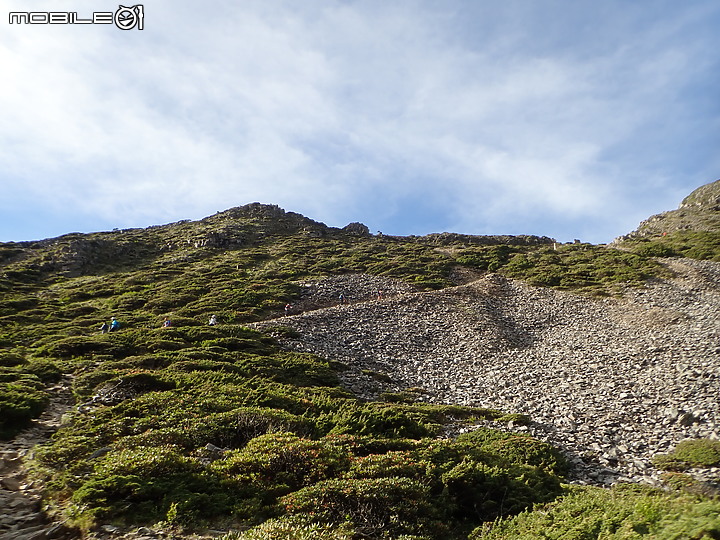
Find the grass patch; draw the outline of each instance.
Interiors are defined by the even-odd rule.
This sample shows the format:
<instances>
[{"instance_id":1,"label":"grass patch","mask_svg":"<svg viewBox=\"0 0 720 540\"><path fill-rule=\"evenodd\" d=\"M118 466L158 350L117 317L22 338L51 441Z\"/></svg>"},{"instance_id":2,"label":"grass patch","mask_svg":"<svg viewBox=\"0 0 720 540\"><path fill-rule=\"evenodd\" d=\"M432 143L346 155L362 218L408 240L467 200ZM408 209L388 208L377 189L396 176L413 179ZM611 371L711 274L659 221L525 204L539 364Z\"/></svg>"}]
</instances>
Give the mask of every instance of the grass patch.
<instances>
[{"instance_id":1,"label":"grass patch","mask_svg":"<svg viewBox=\"0 0 720 540\"><path fill-rule=\"evenodd\" d=\"M680 442L670 454L655 456L652 463L658 468L669 471L684 471L693 467L716 467L720 466L720 441L707 439L694 439Z\"/></svg>"},{"instance_id":2,"label":"grass patch","mask_svg":"<svg viewBox=\"0 0 720 540\"><path fill-rule=\"evenodd\" d=\"M522 513L515 517L482 526L469 537L473 540L497 540L511 538L544 538L548 539L583 538L623 539L632 538L720 538L720 501L704 499L696 496L672 494L652 488L630 485L622 485L611 489L584 487L569 487L566 495L553 502Z\"/></svg>"}]
</instances>

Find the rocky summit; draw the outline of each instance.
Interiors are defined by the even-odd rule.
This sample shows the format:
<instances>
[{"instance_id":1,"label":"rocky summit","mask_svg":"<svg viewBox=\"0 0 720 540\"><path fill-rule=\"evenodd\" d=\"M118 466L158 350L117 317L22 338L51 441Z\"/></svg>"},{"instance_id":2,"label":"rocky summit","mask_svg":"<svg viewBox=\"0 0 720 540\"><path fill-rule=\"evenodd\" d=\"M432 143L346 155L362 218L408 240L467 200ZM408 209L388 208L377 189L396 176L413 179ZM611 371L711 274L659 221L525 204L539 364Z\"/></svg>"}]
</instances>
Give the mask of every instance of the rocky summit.
<instances>
[{"instance_id":1,"label":"rocky summit","mask_svg":"<svg viewBox=\"0 0 720 540\"><path fill-rule=\"evenodd\" d=\"M362 222L336 229L273 205L251 203L198 220L0 245L0 540L301 539L434 539L563 538L719 538L720 529L720 183L714 182L691 193L676 210L648 218L636 231L608 245L564 244L540 236L477 236L446 233L406 237L373 234Z\"/></svg>"}]
</instances>

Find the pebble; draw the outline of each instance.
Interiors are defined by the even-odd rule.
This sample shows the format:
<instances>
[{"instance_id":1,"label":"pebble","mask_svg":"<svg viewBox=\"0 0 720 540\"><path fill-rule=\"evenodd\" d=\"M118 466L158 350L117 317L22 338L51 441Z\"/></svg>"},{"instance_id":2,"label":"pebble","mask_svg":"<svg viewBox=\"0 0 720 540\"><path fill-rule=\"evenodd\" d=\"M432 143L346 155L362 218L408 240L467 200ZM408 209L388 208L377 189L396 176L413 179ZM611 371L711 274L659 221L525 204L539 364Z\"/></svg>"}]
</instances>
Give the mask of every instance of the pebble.
<instances>
[{"instance_id":1,"label":"pebble","mask_svg":"<svg viewBox=\"0 0 720 540\"><path fill-rule=\"evenodd\" d=\"M340 374L346 387L364 399L377 399L382 392L422 389L418 399L435 403L462 404L528 414L534 422L523 430L562 449L571 459L583 457L570 480L603 485L621 479L658 484L661 473L652 466L653 456L670 451L678 442L690 438L718 438L720 434L720 352L720 262L662 258L661 262L677 274L673 279L655 280L643 288L625 288L622 297L596 299L558 290L538 288L493 274L462 286L431 292L412 292L404 283L393 288L384 277L343 275L342 288L348 296L366 300L348 305L334 305L284 318L284 325L296 330L298 337L278 337L287 348L319 355L345 364L350 368ZM338 278L331 278L326 285L314 284L308 290L338 290ZM692 471L701 479L720 481L716 471ZM309 292L305 304L321 305L332 297L331 293L315 303ZM381 299L374 299L371 292L380 288L390 292ZM514 432L520 426L496 426ZM260 330L273 322L255 323Z\"/></svg>"}]
</instances>

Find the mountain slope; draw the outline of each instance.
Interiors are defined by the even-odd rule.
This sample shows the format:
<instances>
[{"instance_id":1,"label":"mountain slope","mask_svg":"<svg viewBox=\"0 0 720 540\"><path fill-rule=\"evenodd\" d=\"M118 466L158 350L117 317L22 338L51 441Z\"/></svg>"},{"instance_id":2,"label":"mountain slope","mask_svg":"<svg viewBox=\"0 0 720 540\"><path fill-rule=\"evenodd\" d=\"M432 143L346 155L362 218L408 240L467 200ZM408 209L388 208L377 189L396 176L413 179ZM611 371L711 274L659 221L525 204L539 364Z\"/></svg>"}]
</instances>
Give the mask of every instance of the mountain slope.
<instances>
[{"instance_id":1,"label":"mountain slope","mask_svg":"<svg viewBox=\"0 0 720 540\"><path fill-rule=\"evenodd\" d=\"M717 233L720 229L720 179L702 186L695 190L682 201L677 210L673 210L652 216L642 222L636 230L621 238L624 239L637 239L665 235L681 231L710 232Z\"/></svg>"},{"instance_id":2,"label":"mountain slope","mask_svg":"<svg viewBox=\"0 0 720 540\"><path fill-rule=\"evenodd\" d=\"M621 476L657 482L659 475L650 460L687 437L717 437L720 427L720 390L718 342L720 338L720 263L687 260L667 262L676 274L674 279L654 282L641 289L628 289L621 299L591 299L564 292L535 288L492 274L470 284L435 292L415 293L302 314L284 319L282 324L294 331L280 341L295 350L314 353L350 366L341 376L349 387L372 399L383 391L417 391L419 400L437 403L459 403L528 414L537 424L518 428L564 448L581 467L575 471L581 481L611 483ZM258 328L268 327L271 323L259 323Z\"/></svg>"},{"instance_id":3,"label":"mountain slope","mask_svg":"<svg viewBox=\"0 0 720 540\"><path fill-rule=\"evenodd\" d=\"M619 479L661 480L649 459L685 437L717 437L717 262L653 258L656 239L612 247L557 243L545 237L437 234L420 237L372 236L362 223L336 229L275 206L254 203L205 218L143 229L67 235L43 241L0 244L0 433L0 465L8 473L0 485L0 503L19 511L0 517L0 534L76 538L142 537L136 526L162 522L175 538L190 537L187 528L250 529L242 538L293 538L304 530L312 538L460 538L477 537L494 520L565 494L566 457L539 438L562 447L573 466L568 479L603 484ZM693 489L713 490L707 466L686 480ZM711 260L716 252L685 237L689 252ZM62 426L47 444L34 448L67 407ZM113 316L122 324L118 332L101 333L99 324ZM48 505L46 514L36 511L40 491Z\"/></svg>"}]
</instances>

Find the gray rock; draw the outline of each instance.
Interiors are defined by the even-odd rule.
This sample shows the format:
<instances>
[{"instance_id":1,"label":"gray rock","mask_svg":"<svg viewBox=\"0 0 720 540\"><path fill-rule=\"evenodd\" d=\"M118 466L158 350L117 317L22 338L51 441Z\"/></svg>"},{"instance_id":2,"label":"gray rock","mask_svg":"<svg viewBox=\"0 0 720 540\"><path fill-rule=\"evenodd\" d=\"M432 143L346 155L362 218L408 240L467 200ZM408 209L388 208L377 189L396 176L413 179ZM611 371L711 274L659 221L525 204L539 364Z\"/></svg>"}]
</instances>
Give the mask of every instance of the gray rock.
<instances>
[{"instance_id":1,"label":"gray rock","mask_svg":"<svg viewBox=\"0 0 720 540\"><path fill-rule=\"evenodd\" d=\"M720 356L717 345L720 340L720 263L708 261L662 259L678 276L671 280L658 280L641 289L626 289L622 298L593 299L565 292L538 288L490 274L472 283L441 291L420 293L396 288L389 301L376 301L371 292L376 287L371 276L350 276L312 283L306 290L308 311L285 319L283 324L297 331L296 337L278 336L289 349L315 353L348 366L340 376L347 388L366 399L377 399L381 392L423 387L424 402L464 404L527 414L535 421L526 431L584 460L591 469L607 462L617 476L654 483L655 470L646 465L655 453L665 453L680 441L692 437L718 438L720 421ZM354 283L360 294L347 306L331 302L339 288L352 289ZM580 469L572 480L605 484L598 476ZM514 423L496 427L517 432L521 427ZM261 329L273 322L254 324ZM394 290L389 282L383 288Z\"/></svg>"},{"instance_id":2,"label":"gray rock","mask_svg":"<svg viewBox=\"0 0 720 540\"><path fill-rule=\"evenodd\" d=\"M111 451L112 449L109 447L103 447L92 452L88 458L88 459L93 460L91 459L96 459L105 455Z\"/></svg>"},{"instance_id":3,"label":"gray rock","mask_svg":"<svg viewBox=\"0 0 720 540\"><path fill-rule=\"evenodd\" d=\"M691 413L683 412L685 413L681 413L677 420L680 425L687 427L691 426L699 421L699 419Z\"/></svg>"},{"instance_id":4,"label":"gray rock","mask_svg":"<svg viewBox=\"0 0 720 540\"><path fill-rule=\"evenodd\" d=\"M22 481L15 477L8 477L0 479L0 485L5 489L12 491L19 491L22 486Z\"/></svg>"}]
</instances>

